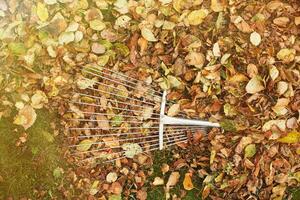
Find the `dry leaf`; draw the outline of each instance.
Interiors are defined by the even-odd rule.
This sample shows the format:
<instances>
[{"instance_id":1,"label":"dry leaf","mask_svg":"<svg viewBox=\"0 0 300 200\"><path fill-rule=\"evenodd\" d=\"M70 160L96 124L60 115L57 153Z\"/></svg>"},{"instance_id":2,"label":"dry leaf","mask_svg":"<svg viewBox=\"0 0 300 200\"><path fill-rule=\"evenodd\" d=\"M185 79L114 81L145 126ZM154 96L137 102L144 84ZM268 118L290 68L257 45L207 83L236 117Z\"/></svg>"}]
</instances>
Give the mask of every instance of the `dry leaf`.
<instances>
[{"instance_id":1,"label":"dry leaf","mask_svg":"<svg viewBox=\"0 0 300 200\"><path fill-rule=\"evenodd\" d=\"M195 10L190 13L189 14L187 18L188 23L191 25L198 25L202 23L208 14L209 13L208 10L204 9L199 9L201 10Z\"/></svg>"},{"instance_id":2,"label":"dry leaf","mask_svg":"<svg viewBox=\"0 0 300 200\"><path fill-rule=\"evenodd\" d=\"M273 21L273 23L277 25L278 26L282 27L286 27L287 25L290 21L288 17L277 17L279 18L275 18Z\"/></svg>"},{"instance_id":3,"label":"dry leaf","mask_svg":"<svg viewBox=\"0 0 300 200\"><path fill-rule=\"evenodd\" d=\"M211 0L211 6L210 6L213 11L216 12L220 12L224 10L225 8L225 4L224 6L225 1L219 0Z\"/></svg>"},{"instance_id":4,"label":"dry leaf","mask_svg":"<svg viewBox=\"0 0 300 200\"><path fill-rule=\"evenodd\" d=\"M161 185L165 184L164 183L164 180L163 179L159 177L155 177L155 178L152 184L156 186Z\"/></svg>"},{"instance_id":5,"label":"dry leaf","mask_svg":"<svg viewBox=\"0 0 300 200\"><path fill-rule=\"evenodd\" d=\"M191 177L191 173L187 173L186 172L185 177L183 181L183 185L185 190L192 190L194 188Z\"/></svg>"},{"instance_id":6,"label":"dry leaf","mask_svg":"<svg viewBox=\"0 0 300 200\"><path fill-rule=\"evenodd\" d=\"M168 181L166 185L167 191L169 190L171 186L175 186L177 183L180 177L180 176L179 172L172 172L169 177Z\"/></svg>"},{"instance_id":7,"label":"dry leaf","mask_svg":"<svg viewBox=\"0 0 300 200\"><path fill-rule=\"evenodd\" d=\"M250 94L254 94L259 92L265 89L264 85L263 84L262 79L258 76L256 76L252 78L251 79L246 86L246 92Z\"/></svg>"},{"instance_id":8,"label":"dry leaf","mask_svg":"<svg viewBox=\"0 0 300 200\"><path fill-rule=\"evenodd\" d=\"M173 104L169 109L167 115L172 117L177 115L180 111L180 104Z\"/></svg>"},{"instance_id":9,"label":"dry leaf","mask_svg":"<svg viewBox=\"0 0 300 200\"><path fill-rule=\"evenodd\" d=\"M250 41L254 46L258 46L261 42L261 36L256 32L252 32L250 36Z\"/></svg>"},{"instance_id":10,"label":"dry leaf","mask_svg":"<svg viewBox=\"0 0 300 200\"><path fill-rule=\"evenodd\" d=\"M284 63L288 63L292 62L295 58L296 54L296 50L295 49L291 49L283 48L285 49L281 49L277 54L277 57L278 59L283 61Z\"/></svg>"},{"instance_id":11,"label":"dry leaf","mask_svg":"<svg viewBox=\"0 0 300 200\"><path fill-rule=\"evenodd\" d=\"M143 37L144 38L148 41L150 42L154 42L157 41L157 40L154 35L152 31L149 29L144 27L144 28L141 29L141 34Z\"/></svg>"},{"instance_id":12,"label":"dry leaf","mask_svg":"<svg viewBox=\"0 0 300 200\"><path fill-rule=\"evenodd\" d=\"M299 143L300 141L300 133L296 131L291 131L293 132L290 132L285 136L277 140L278 142L291 144L294 143Z\"/></svg>"},{"instance_id":13,"label":"dry leaf","mask_svg":"<svg viewBox=\"0 0 300 200\"><path fill-rule=\"evenodd\" d=\"M117 173L113 172L109 172L111 173L108 173L106 177L106 181L109 183L112 183L116 181L118 177Z\"/></svg>"},{"instance_id":14,"label":"dry leaf","mask_svg":"<svg viewBox=\"0 0 300 200\"><path fill-rule=\"evenodd\" d=\"M85 152L83 151L88 151L91 147L93 143L93 141L89 139L84 139L86 140L83 140L79 143L77 147L76 147L78 151Z\"/></svg>"},{"instance_id":15,"label":"dry leaf","mask_svg":"<svg viewBox=\"0 0 300 200\"><path fill-rule=\"evenodd\" d=\"M20 125L24 127L25 131L26 130L31 127L34 123L36 119L37 116L35 111L30 105L26 105L20 110L19 110L18 114L15 119L14 122L14 124Z\"/></svg>"},{"instance_id":16,"label":"dry leaf","mask_svg":"<svg viewBox=\"0 0 300 200\"><path fill-rule=\"evenodd\" d=\"M242 137L239 143L236 147L235 152L239 154L240 154L247 145L252 143L253 141L251 137Z\"/></svg>"}]
</instances>

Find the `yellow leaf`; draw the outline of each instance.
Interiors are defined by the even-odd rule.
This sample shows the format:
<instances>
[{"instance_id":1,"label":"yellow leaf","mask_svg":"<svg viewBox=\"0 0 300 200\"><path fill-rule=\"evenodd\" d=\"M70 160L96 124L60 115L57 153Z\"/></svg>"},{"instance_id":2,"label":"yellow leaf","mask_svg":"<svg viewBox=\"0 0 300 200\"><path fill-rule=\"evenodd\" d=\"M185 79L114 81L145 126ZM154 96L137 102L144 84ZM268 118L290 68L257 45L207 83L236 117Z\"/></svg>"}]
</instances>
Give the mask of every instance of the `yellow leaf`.
<instances>
[{"instance_id":1,"label":"yellow leaf","mask_svg":"<svg viewBox=\"0 0 300 200\"><path fill-rule=\"evenodd\" d=\"M185 176L183 183L184 189L187 190L192 190L194 187L192 182L191 175L190 173L186 173Z\"/></svg>"},{"instance_id":2,"label":"yellow leaf","mask_svg":"<svg viewBox=\"0 0 300 200\"><path fill-rule=\"evenodd\" d=\"M45 21L47 20L49 16L48 11L45 5L46 4L43 4L39 2L37 5L37 14L39 18L41 21Z\"/></svg>"},{"instance_id":3,"label":"yellow leaf","mask_svg":"<svg viewBox=\"0 0 300 200\"><path fill-rule=\"evenodd\" d=\"M190 13L187 18L189 24L192 25L198 25L202 23L208 14L208 10L204 9L199 9L201 10L195 10Z\"/></svg>"},{"instance_id":4,"label":"yellow leaf","mask_svg":"<svg viewBox=\"0 0 300 200\"><path fill-rule=\"evenodd\" d=\"M297 143L300 142L300 133L296 131L291 131L293 132L289 132L286 136L279 139L278 140L279 142L291 144L293 143Z\"/></svg>"}]
</instances>

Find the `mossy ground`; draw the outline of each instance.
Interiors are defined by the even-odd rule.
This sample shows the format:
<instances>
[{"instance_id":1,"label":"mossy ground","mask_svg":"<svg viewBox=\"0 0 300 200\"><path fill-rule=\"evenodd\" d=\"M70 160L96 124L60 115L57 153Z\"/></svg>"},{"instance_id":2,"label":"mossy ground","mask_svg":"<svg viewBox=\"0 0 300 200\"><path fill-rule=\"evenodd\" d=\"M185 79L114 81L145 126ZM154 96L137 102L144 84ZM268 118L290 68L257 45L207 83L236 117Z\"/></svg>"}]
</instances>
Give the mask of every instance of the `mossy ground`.
<instances>
[{"instance_id":1,"label":"mossy ground","mask_svg":"<svg viewBox=\"0 0 300 200\"><path fill-rule=\"evenodd\" d=\"M13 197L17 199L21 197L27 197L36 199L42 194L37 194L36 190L44 192L43 199L59 198L59 194L55 190L62 180L61 178L56 178L52 175L55 168L63 166L62 157L59 150L59 139L54 138L50 123L56 120L56 115L43 109L37 111L37 118L33 126L26 131L21 127L13 124L13 119L3 118L0 121L0 179L0 199L5 199L8 197ZM16 145L17 140L25 131L28 135L26 143L18 147Z\"/></svg>"}]
</instances>

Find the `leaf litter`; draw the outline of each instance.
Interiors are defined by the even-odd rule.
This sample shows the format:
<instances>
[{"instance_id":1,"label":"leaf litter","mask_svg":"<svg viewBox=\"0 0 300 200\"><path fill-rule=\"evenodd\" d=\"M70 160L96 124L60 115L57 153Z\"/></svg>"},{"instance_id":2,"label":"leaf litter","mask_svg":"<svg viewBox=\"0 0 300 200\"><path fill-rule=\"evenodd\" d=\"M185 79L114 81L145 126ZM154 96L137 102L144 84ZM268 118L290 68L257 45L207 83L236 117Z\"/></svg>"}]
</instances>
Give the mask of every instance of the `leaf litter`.
<instances>
[{"instance_id":1,"label":"leaf litter","mask_svg":"<svg viewBox=\"0 0 300 200\"><path fill-rule=\"evenodd\" d=\"M15 124L26 130L34 125L38 109L59 107L59 112L63 117L67 117L67 107L62 100L72 98L71 91L75 84L84 89L95 86L95 80L85 81L79 74L82 65L108 66L131 73L138 71L149 80L150 84L157 83L163 89L170 89L170 94L176 102L168 111L170 115L175 116L181 111L188 111L188 115L220 122L224 131L212 128L206 137L200 133L194 134L188 149L174 148L172 160L163 164L162 174L151 179L153 163L152 154L140 155L141 147L134 143L126 144L123 148L128 159L126 163L117 163L106 167L92 166L80 166L80 170L75 169L64 173L68 175L76 190L83 191L76 197L80 198L119 199L135 194L142 200L153 187L164 185L169 198L178 199L183 198L188 190L197 191L197 197L216 199L220 198L235 199L255 198L260 199L283 199L292 197L291 189L299 187L299 151L300 74L299 69L299 3L295 1L276 1L260 2L211 0L205 1L162 0L158 1L129 1L125 0L109 1L102 0L98 1L48 0L36 2L28 1L21 2L0 0L0 29L2 69L0 73L0 88L5 93L1 96L0 117L5 117L13 115ZM102 122L97 125L104 130L113 127L127 128L123 118L109 110L110 105L102 95L100 104L113 116L109 118L99 118ZM82 141L78 147L78 151L87 151L92 149L93 140L87 139ZM145 107L142 118L146 120L150 118L153 112L152 108ZM103 142L105 146L117 146L116 137ZM78 118L83 114L76 106L70 105ZM200 177L203 181L200 189L193 181ZM191 172L181 174L177 171L182 168L188 168ZM64 194L64 198L72 198L67 188ZM184 186L176 193L173 189L179 184ZM75 162L71 156L65 156L70 163ZM129 91L120 88L123 96ZM127 188L126 183L135 185ZM62 123L68 127L70 122ZM86 130L85 135L91 134ZM92 154L98 156L97 152Z\"/></svg>"}]
</instances>

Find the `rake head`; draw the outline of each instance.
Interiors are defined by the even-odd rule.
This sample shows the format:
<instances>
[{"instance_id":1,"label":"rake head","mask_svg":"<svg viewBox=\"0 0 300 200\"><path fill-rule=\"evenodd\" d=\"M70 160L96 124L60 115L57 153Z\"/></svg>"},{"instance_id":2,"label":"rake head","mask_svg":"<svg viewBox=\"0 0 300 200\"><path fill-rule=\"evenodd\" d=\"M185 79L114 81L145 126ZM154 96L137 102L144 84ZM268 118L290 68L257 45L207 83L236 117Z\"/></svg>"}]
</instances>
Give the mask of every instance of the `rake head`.
<instances>
[{"instance_id":1,"label":"rake head","mask_svg":"<svg viewBox=\"0 0 300 200\"><path fill-rule=\"evenodd\" d=\"M140 153L144 153L171 147L171 146L188 142L188 133L194 133L200 131L205 134L208 127L219 127L219 124L198 120L185 119L185 114L180 112L176 115L184 118L169 117L165 115L166 109L170 107L172 102L166 102L166 93L159 90L152 86L151 80L142 81L111 69L94 66L82 68L82 76L77 82L78 89L74 94L70 103L69 117L67 120L71 121L69 127L71 143L70 147L72 153L84 162L94 162L100 160L105 162L118 160L124 158L132 158Z\"/></svg>"}]
</instances>

